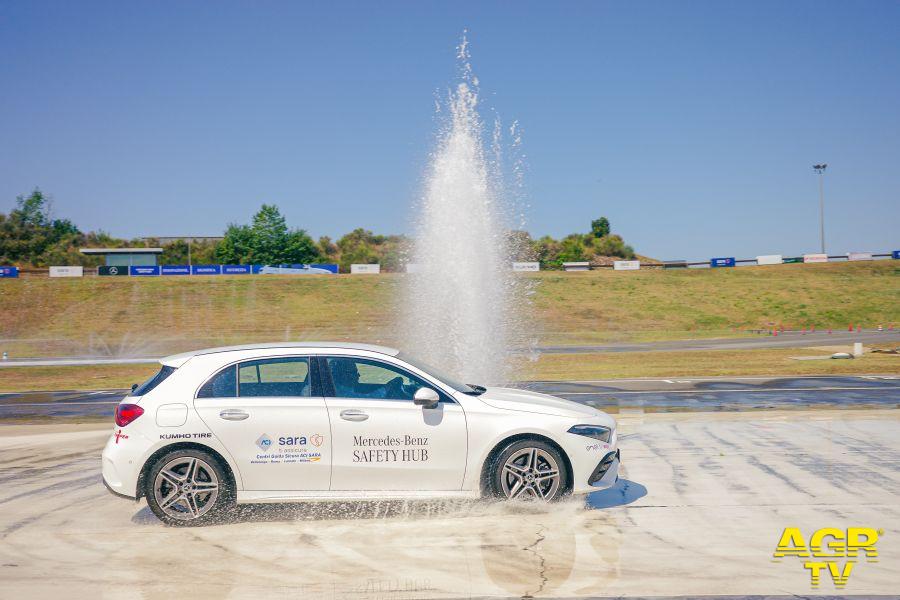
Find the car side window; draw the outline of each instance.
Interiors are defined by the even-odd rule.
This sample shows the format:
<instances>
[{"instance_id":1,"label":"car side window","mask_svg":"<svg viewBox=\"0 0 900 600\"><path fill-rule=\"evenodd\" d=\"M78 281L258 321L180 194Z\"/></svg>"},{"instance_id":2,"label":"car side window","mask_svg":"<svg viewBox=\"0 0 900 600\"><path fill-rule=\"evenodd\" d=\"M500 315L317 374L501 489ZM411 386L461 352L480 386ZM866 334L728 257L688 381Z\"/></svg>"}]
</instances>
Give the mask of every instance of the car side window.
<instances>
[{"instance_id":1,"label":"car side window","mask_svg":"<svg viewBox=\"0 0 900 600\"><path fill-rule=\"evenodd\" d=\"M237 397L236 365L232 365L223 369L217 373L204 384L197 393L197 398L216 398Z\"/></svg>"},{"instance_id":2,"label":"car side window","mask_svg":"<svg viewBox=\"0 0 900 600\"><path fill-rule=\"evenodd\" d=\"M305 357L281 357L249 361L240 363L238 370L238 396L243 397L307 397L311 395L311 383L309 359Z\"/></svg>"},{"instance_id":3,"label":"car side window","mask_svg":"<svg viewBox=\"0 0 900 600\"><path fill-rule=\"evenodd\" d=\"M421 387L435 388L433 386L399 367L373 360L348 357L327 357L325 361L330 374L335 397L381 399L412 400L416 391Z\"/></svg>"}]
</instances>

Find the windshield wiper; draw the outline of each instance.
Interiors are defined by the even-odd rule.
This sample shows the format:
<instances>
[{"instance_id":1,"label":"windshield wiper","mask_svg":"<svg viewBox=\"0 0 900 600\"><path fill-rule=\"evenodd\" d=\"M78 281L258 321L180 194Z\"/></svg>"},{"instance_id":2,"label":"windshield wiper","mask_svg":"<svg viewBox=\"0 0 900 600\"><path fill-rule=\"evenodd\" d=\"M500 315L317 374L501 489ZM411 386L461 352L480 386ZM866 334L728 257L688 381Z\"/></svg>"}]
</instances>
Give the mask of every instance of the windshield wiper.
<instances>
[{"instance_id":1,"label":"windshield wiper","mask_svg":"<svg viewBox=\"0 0 900 600\"><path fill-rule=\"evenodd\" d=\"M486 387L475 384L465 384L472 390L469 392L465 392L466 394L476 396L483 394L487 391Z\"/></svg>"}]
</instances>

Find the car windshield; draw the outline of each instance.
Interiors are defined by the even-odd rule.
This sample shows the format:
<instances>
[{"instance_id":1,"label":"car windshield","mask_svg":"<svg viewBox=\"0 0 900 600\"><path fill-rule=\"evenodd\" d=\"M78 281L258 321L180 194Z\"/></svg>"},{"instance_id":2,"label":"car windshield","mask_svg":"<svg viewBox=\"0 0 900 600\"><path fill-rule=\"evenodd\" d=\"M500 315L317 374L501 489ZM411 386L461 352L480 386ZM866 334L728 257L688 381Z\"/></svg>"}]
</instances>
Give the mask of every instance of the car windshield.
<instances>
[{"instance_id":1,"label":"car windshield","mask_svg":"<svg viewBox=\"0 0 900 600\"><path fill-rule=\"evenodd\" d=\"M459 382L439 369L432 366L404 353L399 353L397 358L407 363L432 376L457 391L470 395L479 395L487 390L481 386L464 384Z\"/></svg>"}]
</instances>

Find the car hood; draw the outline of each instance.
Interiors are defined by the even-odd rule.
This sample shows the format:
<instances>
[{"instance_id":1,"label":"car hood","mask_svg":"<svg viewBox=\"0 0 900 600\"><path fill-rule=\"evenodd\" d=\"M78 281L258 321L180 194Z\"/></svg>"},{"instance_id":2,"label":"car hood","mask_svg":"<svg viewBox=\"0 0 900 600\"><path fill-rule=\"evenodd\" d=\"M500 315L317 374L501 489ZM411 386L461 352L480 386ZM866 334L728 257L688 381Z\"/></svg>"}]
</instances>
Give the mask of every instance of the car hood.
<instances>
[{"instance_id":1,"label":"car hood","mask_svg":"<svg viewBox=\"0 0 900 600\"><path fill-rule=\"evenodd\" d=\"M596 417L602 415L601 411L589 406L549 395L519 389L495 387L490 387L477 398L495 408L566 417Z\"/></svg>"}]
</instances>

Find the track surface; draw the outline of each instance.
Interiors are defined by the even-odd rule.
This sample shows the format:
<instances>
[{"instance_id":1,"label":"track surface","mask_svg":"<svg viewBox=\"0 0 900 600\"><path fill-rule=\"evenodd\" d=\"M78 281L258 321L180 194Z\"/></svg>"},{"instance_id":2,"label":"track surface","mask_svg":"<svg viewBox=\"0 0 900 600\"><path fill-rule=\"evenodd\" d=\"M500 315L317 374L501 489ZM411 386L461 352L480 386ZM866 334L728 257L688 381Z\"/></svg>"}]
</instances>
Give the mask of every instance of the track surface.
<instances>
[{"instance_id":1,"label":"track surface","mask_svg":"<svg viewBox=\"0 0 900 600\"><path fill-rule=\"evenodd\" d=\"M242 507L231 524L185 529L163 527L144 506L110 496L100 483L98 454L113 428L105 425L0 425L0 587L1 598L161 598L166 597L368 599L641 597L752 594L781 598L819 594L875 595L897 593L900 566L900 410L814 410L620 414L619 425L623 463L620 482L613 489L551 505L508 503L340 503ZM878 543L880 563L858 562L845 589L837 590L826 574L819 589L813 589L801 558L772 562L774 548L785 526L799 526L806 536L822 527L866 526L883 530Z\"/></svg>"},{"instance_id":2,"label":"track surface","mask_svg":"<svg viewBox=\"0 0 900 600\"><path fill-rule=\"evenodd\" d=\"M805 333L788 332L775 336L765 335L743 338L721 338L632 343L624 342L590 345L538 346L527 351L541 354L569 354L670 351L733 350L848 345L856 342L869 343L900 343L900 331L880 331L868 330L857 333L845 332L832 333L822 332ZM0 367L101 365L108 364L146 364L158 362L161 356L131 357L76 357L16 358L0 361Z\"/></svg>"},{"instance_id":3,"label":"track surface","mask_svg":"<svg viewBox=\"0 0 900 600\"><path fill-rule=\"evenodd\" d=\"M812 407L871 407L900 408L900 376L894 375L855 377L779 377L650 379L556 382L521 382L518 387L558 396L613 412L625 410L668 411L708 411L770 409L798 409ZM115 407L125 394L126 390L101 391L33 392L0 394L0 419L19 419L39 417L95 417L112 416Z\"/></svg>"}]
</instances>

